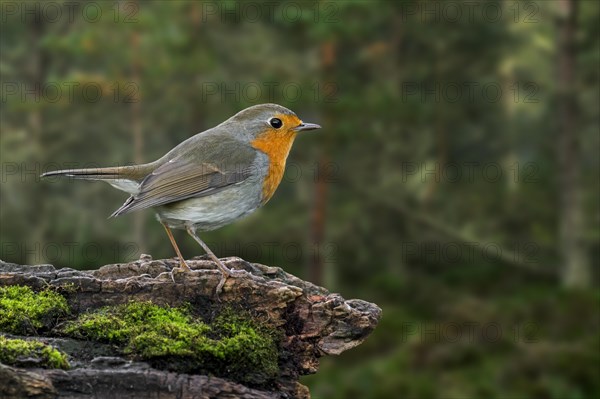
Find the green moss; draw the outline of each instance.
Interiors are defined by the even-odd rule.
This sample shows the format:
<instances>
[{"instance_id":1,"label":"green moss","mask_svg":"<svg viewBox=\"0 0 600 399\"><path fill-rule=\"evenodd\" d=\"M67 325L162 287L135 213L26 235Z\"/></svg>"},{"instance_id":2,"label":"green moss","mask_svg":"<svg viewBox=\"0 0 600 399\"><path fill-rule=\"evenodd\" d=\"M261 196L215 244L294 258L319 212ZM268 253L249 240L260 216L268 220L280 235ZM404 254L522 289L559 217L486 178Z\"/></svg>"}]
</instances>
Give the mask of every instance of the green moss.
<instances>
[{"instance_id":1,"label":"green moss","mask_svg":"<svg viewBox=\"0 0 600 399\"><path fill-rule=\"evenodd\" d=\"M11 333L25 335L51 329L56 323L58 318L67 314L69 309L65 298L55 292L48 290L36 293L29 287L24 286L10 286L6 287L0 287L0 330Z\"/></svg>"},{"instance_id":2,"label":"green moss","mask_svg":"<svg viewBox=\"0 0 600 399\"><path fill-rule=\"evenodd\" d=\"M276 377L278 372L278 354L276 337L272 331L252 320L249 316L229 311L224 312L209 325L193 317L187 308L166 308L155 305L149 302L133 303L112 307L106 307L89 314L82 315L75 321L67 324L64 330L66 334L76 337L117 344L122 347L123 352L148 361L155 367L171 369L183 372L207 372L239 381L258 385L267 383Z\"/></svg>"},{"instance_id":3,"label":"green moss","mask_svg":"<svg viewBox=\"0 0 600 399\"><path fill-rule=\"evenodd\" d=\"M266 327L262 324L255 321L247 314L226 310L213 321L213 329L218 332L221 339L214 350L219 355L226 359L229 365L229 370L235 373L245 374L246 381L250 382L254 379L259 377L259 374L254 374L254 370L258 370L269 375L276 376L278 372L278 353L276 344L279 340L279 336L275 330Z\"/></svg>"},{"instance_id":4,"label":"green moss","mask_svg":"<svg viewBox=\"0 0 600 399\"><path fill-rule=\"evenodd\" d=\"M65 354L50 346L38 341L32 341L17 339L10 339L0 335L0 363L16 366L30 365L35 367L52 368L69 369L70 367Z\"/></svg>"}]
</instances>

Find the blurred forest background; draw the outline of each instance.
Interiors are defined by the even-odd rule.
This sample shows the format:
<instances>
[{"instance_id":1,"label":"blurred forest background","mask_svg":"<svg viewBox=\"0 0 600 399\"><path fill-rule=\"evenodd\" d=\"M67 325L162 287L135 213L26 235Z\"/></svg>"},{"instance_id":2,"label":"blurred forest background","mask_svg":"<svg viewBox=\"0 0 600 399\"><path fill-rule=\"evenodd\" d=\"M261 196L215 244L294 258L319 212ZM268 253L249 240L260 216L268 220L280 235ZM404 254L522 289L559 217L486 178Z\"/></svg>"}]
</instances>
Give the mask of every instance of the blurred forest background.
<instances>
[{"instance_id":1,"label":"blurred forest background","mask_svg":"<svg viewBox=\"0 0 600 399\"><path fill-rule=\"evenodd\" d=\"M249 218L203 237L219 256L235 256L283 268L349 298L362 298L382 306L382 322L365 344L338 357L324 359L318 374L302 378L317 398L600 398L600 326L598 270L600 245L599 134L600 1L484 1L213 2L197 1L0 2L1 158L0 259L22 263L45 263L87 269L136 259L143 252L157 258L174 256L168 239L150 211L106 220L128 196L102 183L53 179L40 181L40 173L59 168L107 166L152 161L189 136L213 126L249 105L272 101L293 109L303 120L322 124L322 130L299 137L291 153L284 181L269 204ZM202 254L201 249L181 231L176 236L186 258Z\"/></svg>"}]
</instances>

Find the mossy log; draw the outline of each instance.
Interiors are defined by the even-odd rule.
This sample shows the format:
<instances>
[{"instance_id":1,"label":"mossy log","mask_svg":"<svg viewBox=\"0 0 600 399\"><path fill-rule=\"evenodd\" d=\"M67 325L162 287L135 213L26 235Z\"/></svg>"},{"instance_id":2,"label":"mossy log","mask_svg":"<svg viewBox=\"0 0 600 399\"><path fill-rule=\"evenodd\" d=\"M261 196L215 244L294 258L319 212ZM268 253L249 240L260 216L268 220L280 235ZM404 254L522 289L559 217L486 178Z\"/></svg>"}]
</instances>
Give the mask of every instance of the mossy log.
<instances>
[{"instance_id":1,"label":"mossy log","mask_svg":"<svg viewBox=\"0 0 600 399\"><path fill-rule=\"evenodd\" d=\"M168 273L178 264L175 259L152 260L150 256L144 255L132 263L106 265L97 270L81 271L67 268L57 269L51 265L19 265L0 262L0 306L0 333L10 339L36 340L48 345L47 353L55 348L66 355L69 365L67 370L52 368L28 358L14 364L0 364L0 397L73 398L86 397L109 398L306 398L310 396L307 388L298 382L299 376L316 373L321 356L339 354L360 344L374 329L381 315L380 307L361 300L348 300L285 272L279 268L250 263L238 258L224 258L228 267L247 271L229 278L218 298L213 294L221 276L213 262L201 256L188 261L193 273ZM37 304L42 299L49 310L41 315L33 309L28 313L27 300ZM65 311L64 300L53 309L50 302L57 292L68 304ZM6 289L14 286L29 287L27 294L20 289ZM141 308L130 304L148 304L151 308ZM132 315L124 314L131 309L137 313ZM25 298L26 295L43 295L39 297Z\"/></svg>"}]
</instances>

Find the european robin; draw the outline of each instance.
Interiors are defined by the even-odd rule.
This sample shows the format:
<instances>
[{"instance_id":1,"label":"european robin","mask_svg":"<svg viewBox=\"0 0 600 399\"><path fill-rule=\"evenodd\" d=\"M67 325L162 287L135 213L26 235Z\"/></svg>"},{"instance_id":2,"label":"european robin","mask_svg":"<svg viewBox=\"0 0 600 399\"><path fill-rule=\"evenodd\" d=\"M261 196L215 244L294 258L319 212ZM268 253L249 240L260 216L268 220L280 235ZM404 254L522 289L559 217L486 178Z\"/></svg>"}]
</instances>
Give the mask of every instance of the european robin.
<instances>
[{"instance_id":1,"label":"european robin","mask_svg":"<svg viewBox=\"0 0 600 399\"><path fill-rule=\"evenodd\" d=\"M227 278L234 273L223 264L200 238L196 232L214 230L252 213L271 198L283 177L286 160L297 133L321 128L318 124L305 123L291 110L276 104L261 104L244 109L217 126L193 136L178 145L158 160L147 164L105 168L61 170L44 173L42 177L60 175L79 179L102 180L132 195L110 217L116 217L130 212L153 207L159 221L164 227L184 271L190 271L172 235L171 229L183 229L198 242L221 271L222 275L216 290L218 296Z\"/></svg>"}]
</instances>

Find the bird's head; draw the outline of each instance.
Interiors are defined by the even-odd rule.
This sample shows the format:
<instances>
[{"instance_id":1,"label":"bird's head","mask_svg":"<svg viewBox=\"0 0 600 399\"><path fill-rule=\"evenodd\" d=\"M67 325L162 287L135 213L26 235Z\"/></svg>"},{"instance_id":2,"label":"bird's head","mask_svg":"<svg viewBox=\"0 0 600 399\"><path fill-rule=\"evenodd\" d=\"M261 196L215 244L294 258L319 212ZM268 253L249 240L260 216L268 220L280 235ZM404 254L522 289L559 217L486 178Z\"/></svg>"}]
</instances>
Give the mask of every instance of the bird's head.
<instances>
[{"instance_id":1,"label":"bird's head","mask_svg":"<svg viewBox=\"0 0 600 399\"><path fill-rule=\"evenodd\" d=\"M223 123L232 127L251 142L257 140L270 140L293 139L298 132L318 129L322 126L312 123L305 123L292 111L280 105L268 103L249 107L239 112Z\"/></svg>"}]
</instances>

